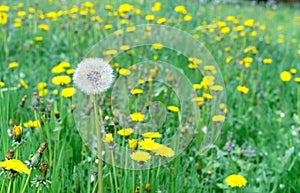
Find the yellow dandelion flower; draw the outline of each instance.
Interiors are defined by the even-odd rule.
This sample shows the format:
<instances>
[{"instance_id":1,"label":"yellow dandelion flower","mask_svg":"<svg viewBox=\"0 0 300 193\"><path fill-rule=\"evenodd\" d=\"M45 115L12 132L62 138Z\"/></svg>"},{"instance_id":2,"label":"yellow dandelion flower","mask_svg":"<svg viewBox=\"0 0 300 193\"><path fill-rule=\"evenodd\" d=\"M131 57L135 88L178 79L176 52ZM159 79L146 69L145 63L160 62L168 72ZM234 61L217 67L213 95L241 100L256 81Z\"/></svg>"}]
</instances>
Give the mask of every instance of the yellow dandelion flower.
<instances>
[{"instance_id":1,"label":"yellow dandelion flower","mask_svg":"<svg viewBox=\"0 0 300 193\"><path fill-rule=\"evenodd\" d=\"M52 83L56 85L62 85L60 86L67 84L69 84L71 82L71 78L68 76L63 75L61 76L56 76L52 78Z\"/></svg>"},{"instance_id":2,"label":"yellow dandelion flower","mask_svg":"<svg viewBox=\"0 0 300 193\"><path fill-rule=\"evenodd\" d=\"M112 133L108 133L107 135L106 133L103 139L103 142L108 143L109 143L113 142L114 138L113 139Z\"/></svg>"},{"instance_id":3,"label":"yellow dandelion flower","mask_svg":"<svg viewBox=\"0 0 300 193\"><path fill-rule=\"evenodd\" d=\"M211 90L216 91L222 91L223 89L224 88L220 85L214 85L210 87Z\"/></svg>"},{"instance_id":4,"label":"yellow dandelion flower","mask_svg":"<svg viewBox=\"0 0 300 193\"><path fill-rule=\"evenodd\" d=\"M138 143L137 140L133 139L131 139L127 142L129 143L129 147L131 150L135 150L137 146Z\"/></svg>"},{"instance_id":5,"label":"yellow dandelion flower","mask_svg":"<svg viewBox=\"0 0 300 193\"><path fill-rule=\"evenodd\" d=\"M188 14L184 16L184 21L188 21L192 20L192 16L189 14Z\"/></svg>"},{"instance_id":6,"label":"yellow dandelion flower","mask_svg":"<svg viewBox=\"0 0 300 193\"><path fill-rule=\"evenodd\" d=\"M134 8L134 6L130 4L121 4L118 9L119 12L122 13L126 13L132 11Z\"/></svg>"},{"instance_id":7,"label":"yellow dandelion flower","mask_svg":"<svg viewBox=\"0 0 300 193\"><path fill-rule=\"evenodd\" d=\"M217 24L218 28L226 27L227 26L226 22L222 21L218 21Z\"/></svg>"},{"instance_id":8,"label":"yellow dandelion flower","mask_svg":"<svg viewBox=\"0 0 300 193\"><path fill-rule=\"evenodd\" d=\"M141 149L146 150L152 150L157 148L162 145L154 141L154 139L149 138L145 138L145 139L139 142L138 143Z\"/></svg>"},{"instance_id":9,"label":"yellow dandelion flower","mask_svg":"<svg viewBox=\"0 0 300 193\"><path fill-rule=\"evenodd\" d=\"M126 28L126 32L132 32L136 30L136 27L135 26L131 26L131 27Z\"/></svg>"},{"instance_id":10,"label":"yellow dandelion flower","mask_svg":"<svg viewBox=\"0 0 300 193\"><path fill-rule=\"evenodd\" d=\"M65 72L69 75L70 75L74 74L75 70L76 69L69 69Z\"/></svg>"},{"instance_id":11,"label":"yellow dandelion flower","mask_svg":"<svg viewBox=\"0 0 300 193\"><path fill-rule=\"evenodd\" d=\"M227 21L234 21L235 19L235 17L233 16L228 16L224 19Z\"/></svg>"},{"instance_id":12,"label":"yellow dandelion flower","mask_svg":"<svg viewBox=\"0 0 300 193\"><path fill-rule=\"evenodd\" d=\"M48 89L41 89L41 91L40 89L38 93L39 95L41 97L47 94L48 93Z\"/></svg>"},{"instance_id":13,"label":"yellow dandelion flower","mask_svg":"<svg viewBox=\"0 0 300 193\"><path fill-rule=\"evenodd\" d=\"M257 31L252 31L250 34L250 36L254 37L257 36Z\"/></svg>"},{"instance_id":14,"label":"yellow dandelion flower","mask_svg":"<svg viewBox=\"0 0 300 193\"><path fill-rule=\"evenodd\" d=\"M246 57L242 60L246 63L252 63L253 62L253 58L251 57Z\"/></svg>"},{"instance_id":15,"label":"yellow dandelion flower","mask_svg":"<svg viewBox=\"0 0 300 193\"><path fill-rule=\"evenodd\" d=\"M8 14L6 13L0 12L0 24L5 25L7 23L8 19Z\"/></svg>"},{"instance_id":16,"label":"yellow dandelion flower","mask_svg":"<svg viewBox=\"0 0 300 193\"><path fill-rule=\"evenodd\" d=\"M113 8L113 6L108 4L109 5L105 5L105 9L108 10L112 10Z\"/></svg>"},{"instance_id":17,"label":"yellow dandelion flower","mask_svg":"<svg viewBox=\"0 0 300 193\"><path fill-rule=\"evenodd\" d=\"M55 95L59 94L58 93L58 90L56 89L54 90L53 90L52 94Z\"/></svg>"},{"instance_id":18,"label":"yellow dandelion flower","mask_svg":"<svg viewBox=\"0 0 300 193\"><path fill-rule=\"evenodd\" d=\"M192 64L198 65L202 64L203 61L201 59L195 58L188 58L188 61L194 63Z\"/></svg>"},{"instance_id":19,"label":"yellow dandelion flower","mask_svg":"<svg viewBox=\"0 0 300 193\"><path fill-rule=\"evenodd\" d=\"M131 71L127 69L123 68L122 68L117 72L121 75L126 76L131 74Z\"/></svg>"},{"instance_id":20,"label":"yellow dandelion flower","mask_svg":"<svg viewBox=\"0 0 300 193\"><path fill-rule=\"evenodd\" d=\"M188 66L189 69L196 69L197 67L197 65L192 63L191 62Z\"/></svg>"},{"instance_id":21,"label":"yellow dandelion flower","mask_svg":"<svg viewBox=\"0 0 300 193\"><path fill-rule=\"evenodd\" d=\"M145 83L145 81L141 79L139 81L138 79L138 84L140 84L140 85Z\"/></svg>"},{"instance_id":22,"label":"yellow dandelion flower","mask_svg":"<svg viewBox=\"0 0 300 193\"><path fill-rule=\"evenodd\" d=\"M175 106L168 106L167 108L170 112L174 112L175 113L179 111L179 108Z\"/></svg>"},{"instance_id":23,"label":"yellow dandelion flower","mask_svg":"<svg viewBox=\"0 0 300 193\"><path fill-rule=\"evenodd\" d=\"M28 86L23 79L20 79L20 83L21 87L26 88L24 89L28 89Z\"/></svg>"},{"instance_id":24,"label":"yellow dandelion flower","mask_svg":"<svg viewBox=\"0 0 300 193\"><path fill-rule=\"evenodd\" d=\"M37 41L43 41L44 38L42 36L38 36L34 39Z\"/></svg>"},{"instance_id":25,"label":"yellow dandelion flower","mask_svg":"<svg viewBox=\"0 0 300 193\"><path fill-rule=\"evenodd\" d=\"M244 25L248 27L253 27L254 25L254 20L253 19L249 19L244 21Z\"/></svg>"},{"instance_id":26,"label":"yellow dandelion flower","mask_svg":"<svg viewBox=\"0 0 300 193\"><path fill-rule=\"evenodd\" d=\"M129 49L130 47L127 45L122 45L120 48L120 50L125 51Z\"/></svg>"},{"instance_id":27,"label":"yellow dandelion flower","mask_svg":"<svg viewBox=\"0 0 300 193\"><path fill-rule=\"evenodd\" d=\"M281 71L280 78L283 82L287 82L291 80L292 76L291 73L287 71L283 71L282 73Z\"/></svg>"},{"instance_id":28,"label":"yellow dandelion flower","mask_svg":"<svg viewBox=\"0 0 300 193\"><path fill-rule=\"evenodd\" d=\"M222 111L225 107L226 109L226 105L223 103L222 102L219 106L219 107Z\"/></svg>"},{"instance_id":29,"label":"yellow dandelion flower","mask_svg":"<svg viewBox=\"0 0 300 193\"><path fill-rule=\"evenodd\" d=\"M203 98L208 100L213 98L212 95L211 95L208 93L204 93L203 96Z\"/></svg>"},{"instance_id":30,"label":"yellow dandelion flower","mask_svg":"<svg viewBox=\"0 0 300 193\"><path fill-rule=\"evenodd\" d=\"M10 171L8 170L12 170L19 173L24 173L28 175L30 175L31 172L25 164L19 160L13 159L9 159L11 160L5 160L7 161L0 162L0 167L5 168L3 169Z\"/></svg>"},{"instance_id":31,"label":"yellow dandelion flower","mask_svg":"<svg viewBox=\"0 0 300 193\"><path fill-rule=\"evenodd\" d=\"M94 6L93 2L84 2L83 5L88 8L92 8Z\"/></svg>"},{"instance_id":32,"label":"yellow dandelion flower","mask_svg":"<svg viewBox=\"0 0 300 193\"><path fill-rule=\"evenodd\" d=\"M39 120L34 120L36 121L30 121L26 122L23 124L25 128L26 127L35 128L39 128L41 125Z\"/></svg>"},{"instance_id":33,"label":"yellow dandelion flower","mask_svg":"<svg viewBox=\"0 0 300 193\"><path fill-rule=\"evenodd\" d=\"M39 23L38 28L43 30L45 31L48 31L49 30L49 26L46 24L40 24Z\"/></svg>"},{"instance_id":34,"label":"yellow dandelion flower","mask_svg":"<svg viewBox=\"0 0 300 193\"><path fill-rule=\"evenodd\" d=\"M238 86L237 89L238 91L244 94L246 94L250 91L249 90L247 87L243 86Z\"/></svg>"},{"instance_id":35,"label":"yellow dandelion flower","mask_svg":"<svg viewBox=\"0 0 300 193\"><path fill-rule=\"evenodd\" d=\"M68 62L63 61L59 63L58 66L65 68L66 68L70 67L70 63Z\"/></svg>"},{"instance_id":36,"label":"yellow dandelion flower","mask_svg":"<svg viewBox=\"0 0 300 193\"><path fill-rule=\"evenodd\" d=\"M114 55L118 53L117 50L111 49L109 50L107 50L103 52L103 55Z\"/></svg>"},{"instance_id":37,"label":"yellow dandelion flower","mask_svg":"<svg viewBox=\"0 0 300 193\"><path fill-rule=\"evenodd\" d=\"M233 31L243 31L245 29L244 26L240 25L241 26L237 26L233 28Z\"/></svg>"},{"instance_id":38,"label":"yellow dandelion flower","mask_svg":"<svg viewBox=\"0 0 300 193\"><path fill-rule=\"evenodd\" d=\"M294 80L295 82L300 83L300 77L296 77ZM0 84L1 84L1 83L0 82ZM0 85L0 87L1 87L1 86Z\"/></svg>"},{"instance_id":39,"label":"yellow dandelion flower","mask_svg":"<svg viewBox=\"0 0 300 193\"><path fill-rule=\"evenodd\" d=\"M203 102L204 100L204 98L202 97L196 97L191 100L194 102Z\"/></svg>"},{"instance_id":40,"label":"yellow dandelion flower","mask_svg":"<svg viewBox=\"0 0 300 193\"><path fill-rule=\"evenodd\" d=\"M272 59L270 58L265 58L263 61L264 64L271 64L272 63Z\"/></svg>"},{"instance_id":41,"label":"yellow dandelion flower","mask_svg":"<svg viewBox=\"0 0 300 193\"><path fill-rule=\"evenodd\" d=\"M296 74L297 73L297 69L293 68L291 68L290 71L291 74Z\"/></svg>"},{"instance_id":42,"label":"yellow dandelion flower","mask_svg":"<svg viewBox=\"0 0 300 193\"><path fill-rule=\"evenodd\" d=\"M152 44L151 48L157 50L159 50L163 48L163 45L159 43L154 43L156 44Z\"/></svg>"},{"instance_id":43,"label":"yellow dandelion flower","mask_svg":"<svg viewBox=\"0 0 300 193\"><path fill-rule=\"evenodd\" d=\"M221 27L220 33L222 34L226 34L230 32L230 28L228 27L223 27L222 29Z\"/></svg>"},{"instance_id":44,"label":"yellow dandelion flower","mask_svg":"<svg viewBox=\"0 0 300 193\"><path fill-rule=\"evenodd\" d=\"M179 5L175 7L174 11L179 13L186 14L187 12L184 6L183 5Z\"/></svg>"},{"instance_id":45,"label":"yellow dandelion flower","mask_svg":"<svg viewBox=\"0 0 300 193\"><path fill-rule=\"evenodd\" d=\"M0 88L5 86L5 83L0 81Z\"/></svg>"},{"instance_id":46,"label":"yellow dandelion flower","mask_svg":"<svg viewBox=\"0 0 300 193\"><path fill-rule=\"evenodd\" d=\"M152 15L146 15L145 19L148 21L153 21L155 18L155 16L151 14Z\"/></svg>"},{"instance_id":47,"label":"yellow dandelion flower","mask_svg":"<svg viewBox=\"0 0 300 193\"><path fill-rule=\"evenodd\" d=\"M23 133L23 129L21 125L17 126L15 125L13 129L13 133L15 137L19 137L22 136Z\"/></svg>"},{"instance_id":48,"label":"yellow dandelion flower","mask_svg":"<svg viewBox=\"0 0 300 193\"><path fill-rule=\"evenodd\" d=\"M215 122L223 122L225 120L225 116L221 115L216 115L212 117L212 121Z\"/></svg>"},{"instance_id":49,"label":"yellow dandelion flower","mask_svg":"<svg viewBox=\"0 0 300 193\"><path fill-rule=\"evenodd\" d=\"M72 97L76 92L76 89L72 87L68 88L64 88L61 92L61 95L66 98Z\"/></svg>"},{"instance_id":50,"label":"yellow dandelion flower","mask_svg":"<svg viewBox=\"0 0 300 193\"><path fill-rule=\"evenodd\" d=\"M215 77L211 76L204 76L202 82L201 81L202 86L212 86L214 83Z\"/></svg>"},{"instance_id":51,"label":"yellow dandelion flower","mask_svg":"<svg viewBox=\"0 0 300 193\"><path fill-rule=\"evenodd\" d=\"M150 158L151 160L151 155L149 153L140 151L137 151L135 152L130 155L131 159L137 161L142 164L143 163L149 160Z\"/></svg>"},{"instance_id":52,"label":"yellow dandelion flower","mask_svg":"<svg viewBox=\"0 0 300 193\"><path fill-rule=\"evenodd\" d=\"M10 10L10 7L6 5L0 5L0 12L6 12Z\"/></svg>"},{"instance_id":53,"label":"yellow dandelion flower","mask_svg":"<svg viewBox=\"0 0 300 193\"><path fill-rule=\"evenodd\" d=\"M39 84L38 82L37 89L40 90L44 89L47 85L47 83L45 82L40 82Z\"/></svg>"},{"instance_id":54,"label":"yellow dandelion flower","mask_svg":"<svg viewBox=\"0 0 300 193\"><path fill-rule=\"evenodd\" d=\"M233 174L231 175L227 177L226 177L225 181L228 186L235 187L241 187L246 186L247 182L247 180L242 176L237 174Z\"/></svg>"},{"instance_id":55,"label":"yellow dandelion flower","mask_svg":"<svg viewBox=\"0 0 300 193\"><path fill-rule=\"evenodd\" d=\"M131 90L131 94L134 95L142 94L143 92L143 90L138 88L135 88Z\"/></svg>"},{"instance_id":56,"label":"yellow dandelion flower","mask_svg":"<svg viewBox=\"0 0 300 193\"><path fill-rule=\"evenodd\" d=\"M15 68L19 66L20 65L16 62L11 62L9 65L9 69Z\"/></svg>"},{"instance_id":57,"label":"yellow dandelion flower","mask_svg":"<svg viewBox=\"0 0 300 193\"><path fill-rule=\"evenodd\" d=\"M161 2L155 2L152 7L152 11L155 12L159 11L161 7Z\"/></svg>"},{"instance_id":58,"label":"yellow dandelion flower","mask_svg":"<svg viewBox=\"0 0 300 193\"><path fill-rule=\"evenodd\" d=\"M145 132L147 133L143 133L142 136L145 138L152 138L150 139L156 138L160 138L163 136L158 132Z\"/></svg>"},{"instance_id":59,"label":"yellow dandelion flower","mask_svg":"<svg viewBox=\"0 0 300 193\"><path fill-rule=\"evenodd\" d=\"M168 157L169 157L169 158L174 156L175 154L175 152L170 148L166 146L162 145L159 146L159 147L151 151L155 152L155 155L159 156Z\"/></svg>"},{"instance_id":60,"label":"yellow dandelion flower","mask_svg":"<svg viewBox=\"0 0 300 193\"><path fill-rule=\"evenodd\" d=\"M143 114L139 112L136 112L130 115L130 116L133 121L135 121L139 122L144 120L144 115Z\"/></svg>"},{"instance_id":61,"label":"yellow dandelion flower","mask_svg":"<svg viewBox=\"0 0 300 193\"><path fill-rule=\"evenodd\" d=\"M166 22L166 18L161 18L157 20L157 24L162 24Z\"/></svg>"},{"instance_id":62,"label":"yellow dandelion flower","mask_svg":"<svg viewBox=\"0 0 300 193\"><path fill-rule=\"evenodd\" d=\"M110 24L108 24L103 27L106 29L112 29L113 26Z\"/></svg>"},{"instance_id":63,"label":"yellow dandelion flower","mask_svg":"<svg viewBox=\"0 0 300 193\"><path fill-rule=\"evenodd\" d=\"M117 132L117 133L122 136L126 136L126 137L132 134L134 131L132 128L124 128L120 130Z\"/></svg>"},{"instance_id":64,"label":"yellow dandelion flower","mask_svg":"<svg viewBox=\"0 0 300 193\"><path fill-rule=\"evenodd\" d=\"M193 89L196 90L203 88L202 87L202 85L200 84L193 84Z\"/></svg>"},{"instance_id":65,"label":"yellow dandelion flower","mask_svg":"<svg viewBox=\"0 0 300 193\"><path fill-rule=\"evenodd\" d=\"M204 70L212 71L216 69L215 68L213 65L206 65L205 67L204 65Z\"/></svg>"}]
</instances>

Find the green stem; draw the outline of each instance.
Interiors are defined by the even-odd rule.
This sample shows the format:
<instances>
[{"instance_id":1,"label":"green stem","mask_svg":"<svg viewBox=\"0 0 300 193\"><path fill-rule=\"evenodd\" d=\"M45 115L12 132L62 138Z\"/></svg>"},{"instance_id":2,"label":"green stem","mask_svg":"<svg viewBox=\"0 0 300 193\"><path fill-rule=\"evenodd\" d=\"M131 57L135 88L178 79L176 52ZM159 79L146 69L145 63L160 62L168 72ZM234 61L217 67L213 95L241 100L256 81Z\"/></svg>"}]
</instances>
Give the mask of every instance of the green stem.
<instances>
[{"instance_id":1,"label":"green stem","mask_svg":"<svg viewBox=\"0 0 300 193\"><path fill-rule=\"evenodd\" d=\"M140 180L139 178L140 182L140 187L139 190L140 188L140 193L144 192L143 191L143 183L142 179L143 173L142 175L143 170L141 168L140 173L140 178L139 176Z\"/></svg>"},{"instance_id":2,"label":"green stem","mask_svg":"<svg viewBox=\"0 0 300 193\"><path fill-rule=\"evenodd\" d=\"M24 193L29 183L30 177L30 176L29 174L26 180L25 184L22 190L22 193ZM30 172L31 174L31 169Z\"/></svg>"},{"instance_id":3,"label":"green stem","mask_svg":"<svg viewBox=\"0 0 300 193\"><path fill-rule=\"evenodd\" d=\"M159 176L161 165L161 159L159 157L159 165L157 170L156 179L160 179L158 178Z\"/></svg>"},{"instance_id":4,"label":"green stem","mask_svg":"<svg viewBox=\"0 0 300 193\"><path fill-rule=\"evenodd\" d=\"M300 83L298 86L297 102L298 111L298 115L300 118Z\"/></svg>"},{"instance_id":5,"label":"green stem","mask_svg":"<svg viewBox=\"0 0 300 193\"><path fill-rule=\"evenodd\" d=\"M112 165L114 178L115 184L115 192L118 193L118 184L116 174L116 172L114 160L113 151L111 151Z\"/></svg>"},{"instance_id":6,"label":"green stem","mask_svg":"<svg viewBox=\"0 0 300 193\"><path fill-rule=\"evenodd\" d=\"M8 190L7 193L10 193L11 191L11 187L13 179L11 179L8 186Z\"/></svg>"},{"instance_id":7,"label":"green stem","mask_svg":"<svg viewBox=\"0 0 300 193\"><path fill-rule=\"evenodd\" d=\"M102 147L101 134L100 130L102 126L101 124L99 128L98 119L99 121L98 114L98 107L96 97L96 95L94 95L94 104L95 122L96 131L97 141L97 146L98 164L98 193L103 193L102 176Z\"/></svg>"},{"instance_id":8,"label":"green stem","mask_svg":"<svg viewBox=\"0 0 300 193\"><path fill-rule=\"evenodd\" d=\"M41 187L40 185L37 190L37 193L40 193Z\"/></svg>"},{"instance_id":9,"label":"green stem","mask_svg":"<svg viewBox=\"0 0 300 193\"><path fill-rule=\"evenodd\" d=\"M4 192L3 191L6 179L6 176L5 176L2 182L0 193Z\"/></svg>"},{"instance_id":10,"label":"green stem","mask_svg":"<svg viewBox=\"0 0 300 193\"><path fill-rule=\"evenodd\" d=\"M15 193L16 189L16 185L17 181L16 178L13 183L13 193ZM19 146L17 146L16 149L16 154L15 152L16 155L16 159L18 159L19 155Z\"/></svg>"},{"instance_id":11,"label":"green stem","mask_svg":"<svg viewBox=\"0 0 300 193\"><path fill-rule=\"evenodd\" d=\"M133 191L132 192L136 191L135 190L135 176L134 163L132 162L133 169L132 170L132 185Z\"/></svg>"},{"instance_id":12,"label":"green stem","mask_svg":"<svg viewBox=\"0 0 300 193\"><path fill-rule=\"evenodd\" d=\"M63 99L64 99L62 95L60 95L60 116L62 120L63 114Z\"/></svg>"}]
</instances>

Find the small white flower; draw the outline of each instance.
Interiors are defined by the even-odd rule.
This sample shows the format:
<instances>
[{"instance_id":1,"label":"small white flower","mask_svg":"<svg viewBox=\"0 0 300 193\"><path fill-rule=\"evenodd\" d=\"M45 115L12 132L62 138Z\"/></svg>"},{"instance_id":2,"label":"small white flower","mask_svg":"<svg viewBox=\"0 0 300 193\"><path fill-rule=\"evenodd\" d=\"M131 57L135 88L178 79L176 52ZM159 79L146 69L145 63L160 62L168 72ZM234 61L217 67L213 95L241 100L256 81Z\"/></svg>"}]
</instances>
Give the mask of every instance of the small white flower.
<instances>
[{"instance_id":1,"label":"small white flower","mask_svg":"<svg viewBox=\"0 0 300 193\"><path fill-rule=\"evenodd\" d=\"M280 184L279 186L281 190L282 189L285 187L284 184Z\"/></svg>"},{"instance_id":2,"label":"small white flower","mask_svg":"<svg viewBox=\"0 0 300 193\"><path fill-rule=\"evenodd\" d=\"M113 83L114 78L113 74L113 70L109 64L105 61L99 58L89 58L82 61L81 61L76 69L74 74L73 77L74 82L78 89L82 91L87 94L98 94L105 91L110 88L112 83Z\"/></svg>"}]
</instances>

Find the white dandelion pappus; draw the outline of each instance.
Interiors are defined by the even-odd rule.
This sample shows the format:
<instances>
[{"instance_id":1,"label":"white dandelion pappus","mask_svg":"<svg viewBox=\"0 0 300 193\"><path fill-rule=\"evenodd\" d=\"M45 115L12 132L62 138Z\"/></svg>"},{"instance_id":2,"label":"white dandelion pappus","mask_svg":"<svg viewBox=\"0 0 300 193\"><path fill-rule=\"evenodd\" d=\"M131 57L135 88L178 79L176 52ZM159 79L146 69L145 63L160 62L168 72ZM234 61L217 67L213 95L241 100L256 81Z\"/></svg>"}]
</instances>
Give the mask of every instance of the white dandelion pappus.
<instances>
[{"instance_id":1,"label":"white dandelion pappus","mask_svg":"<svg viewBox=\"0 0 300 193\"><path fill-rule=\"evenodd\" d=\"M100 58L87 58L80 62L77 67L73 76L73 81L77 88L87 94L98 94L105 91L110 88L112 83L114 79L113 70L109 64L107 62Z\"/></svg>"}]
</instances>

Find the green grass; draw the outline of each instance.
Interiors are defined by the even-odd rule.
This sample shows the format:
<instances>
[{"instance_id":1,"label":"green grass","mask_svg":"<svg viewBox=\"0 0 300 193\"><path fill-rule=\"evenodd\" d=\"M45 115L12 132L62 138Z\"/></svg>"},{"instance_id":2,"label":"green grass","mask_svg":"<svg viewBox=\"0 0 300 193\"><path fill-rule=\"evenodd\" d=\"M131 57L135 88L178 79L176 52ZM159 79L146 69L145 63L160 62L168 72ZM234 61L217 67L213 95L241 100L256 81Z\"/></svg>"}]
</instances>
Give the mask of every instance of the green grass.
<instances>
[{"instance_id":1,"label":"green grass","mask_svg":"<svg viewBox=\"0 0 300 193\"><path fill-rule=\"evenodd\" d=\"M168 24L189 33L205 46L214 58L220 70L225 83L227 115L220 135L212 148L204 154L200 152L200 145L203 138L202 128L210 123L212 103L208 100L201 108L201 118L196 129L198 133L184 151L168 163L155 168L139 171L125 170L103 162L103 184L104 192L117 192L115 187L117 178L118 192L130 193L135 192L136 187L142 185L139 192L146 192L145 186L148 182L151 186L150 192L180 192L184 193L211 192L281 192L290 193L297 192L300 186L299 173L299 164L300 85L293 80L299 76L300 44L300 16L299 5L279 5L274 9L268 5L252 5L248 3L230 4L201 4L196 1L189 1L184 4L188 13L194 18L190 21L177 21L183 19L184 15L173 10L181 1L163 1L160 11L154 12L155 20L165 17ZM153 3L149 1L130 1L133 6L141 10L141 14L129 13L128 24L120 25L122 18L109 15L116 11L121 2L117 1L112 2L94 3L95 13L83 16L75 12L76 18L63 14L54 21L49 18L40 19L36 11L29 13L28 8L31 7L45 14L51 11L69 10L74 6L80 6L81 1L55 2L51 4L45 1L37 4L28 1L21 7L12 8L19 2L5 1L1 3L10 6L7 23L0 26L0 59L1 63L0 82L6 83L0 90L0 160L4 162L7 151L11 148L15 150L15 158L25 162L36 152L42 142L47 142L47 147L42 156L42 160L50 165L44 178L52 182L48 187L40 190L30 183L25 192L95 192L97 188L97 158L85 144L77 130L78 118L71 113L73 103L81 102L60 96L61 89L72 86L72 82L62 87L53 84L51 80L55 75L50 70L64 60L72 65L68 69L76 68L78 63L86 56L88 50L102 39L117 30L133 25L147 24L145 16L152 13L151 8ZM193 85L204 79L197 71L188 68L189 63L186 57L170 49L153 50L150 44L130 49L135 53L125 52L113 58L111 63L118 78L116 62L123 69L156 56L159 60L173 65L187 76ZM157 99L164 105L175 105L180 107L180 96L175 94L171 88L159 83L145 85L143 99L130 96L130 111L134 112L142 109L148 119L147 108L141 108L154 92ZM35 100L32 95L40 82L47 82L48 94L44 95L45 105L50 104L49 114L51 119L45 120L41 109L35 110L31 107ZM13 138L9 137L7 130L14 126L40 118L44 124L40 129L23 127L22 145L17 148L13 145ZM178 126L178 117L168 112L167 119L160 131L166 139L175 132ZM239 190L228 187L224 181L227 176L235 173L243 175L247 180L247 185ZM238 21L238 25L226 21L231 30L223 36L217 26L218 22L225 20L227 16L234 16ZM245 27L246 36L242 36L232 29L248 19L254 19L255 23L254 27ZM12 186L12 192L21 192L27 178L27 174L19 174ZM104 113L113 119L114 115L109 105L111 90L104 94L105 99L101 106ZM295 68L297 72L288 83L280 80L280 73ZM13 26L20 10L27 11L20 27ZM105 120L106 130L113 133L133 123L108 128L109 120ZM8 192L9 178L4 181L6 173L4 169L0 179L0 184L4 184L3 192ZM253 61L250 68L245 68L238 63L246 57L251 57ZM250 89L247 94L238 93L237 88L240 84ZM249 45L259 50L256 54L243 52ZM39 169L33 169L30 181L37 175L41 176ZM9 70L8 65L14 61L19 63L18 67ZM28 86L27 90L19 85L20 79L24 79ZM123 138L115 134L115 143L123 144ZM38 24L48 24L49 31L39 29ZM24 107L20 109L19 105L26 94L28 96ZM95 15L101 16L102 22L90 20ZM272 59L272 64L264 64L263 59L268 57ZM55 118L55 110L59 111L61 122ZM106 4L114 6L112 11L104 9ZM284 37L284 43L277 42L280 36ZM108 24L112 24L112 29L103 29ZM230 62L225 62L229 56L233 57ZM256 36L249 35L254 31L258 32ZM109 49L113 48L115 42L111 42ZM81 94L78 89L74 99ZM43 37L42 41L35 40L39 36ZM202 97L203 88L197 94ZM225 149L234 144L231 151ZM53 94L53 90L58 90L58 95ZM261 29L262 24L266 26L266 30ZM15 124L8 124L11 118ZM209 28L213 28L214 32L208 32ZM202 25L206 26L204 30L200 30ZM247 151L254 152L251 157Z\"/></svg>"}]
</instances>

